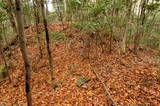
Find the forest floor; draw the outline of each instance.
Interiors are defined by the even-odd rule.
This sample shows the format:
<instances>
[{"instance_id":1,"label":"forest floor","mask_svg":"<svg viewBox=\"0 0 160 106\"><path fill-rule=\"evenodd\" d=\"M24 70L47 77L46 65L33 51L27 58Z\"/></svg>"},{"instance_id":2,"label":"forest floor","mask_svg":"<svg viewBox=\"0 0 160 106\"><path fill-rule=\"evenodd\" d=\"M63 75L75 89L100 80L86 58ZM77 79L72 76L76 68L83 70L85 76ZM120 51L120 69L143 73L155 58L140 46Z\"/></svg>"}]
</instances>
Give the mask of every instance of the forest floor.
<instances>
[{"instance_id":1,"label":"forest floor","mask_svg":"<svg viewBox=\"0 0 160 106\"><path fill-rule=\"evenodd\" d=\"M28 50L30 57L32 65L32 77L31 75L32 88L33 106L98 106L107 106L112 105L109 99L104 90L103 86L92 71L93 67L89 64L94 63L94 70L97 72L101 79L108 88L111 95L114 101L116 101L118 105L123 106L160 106L160 82L159 77L157 73L160 69L160 53L147 47L138 51L137 55L130 53L125 54L120 56L117 51L117 47L112 47L114 48L111 53L102 53L95 56L92 52L90 55L91 59L84 58L83 53L84 51L83 44L80 39L83 37L83 34L79 33L76 28L72 28L68 27L64 31L61 23L49 23L49 31L63 31L66 35L70 35L74 38L70 40L61 40L51 45L53 59L54 69L55 74L58 87L54 90L52 87L50 74L48 68L49 68L45 43L42 40L43 52L43 56L40 60L38 45L37 40L35 36L35 28L26 29L27 43ZM11 74L12 84L7 80L0 82L0 106L26 106L26 100L24 88L24 69L22 57L20 51L19 47L13 47L16 49L12 50L13 55L11 59L13 66L13 73ZM78 88L76 84L77 79L82 77L86 77L91 80ZM62 23L67 27L69 23Z\"/></svg>"}]
</instances>

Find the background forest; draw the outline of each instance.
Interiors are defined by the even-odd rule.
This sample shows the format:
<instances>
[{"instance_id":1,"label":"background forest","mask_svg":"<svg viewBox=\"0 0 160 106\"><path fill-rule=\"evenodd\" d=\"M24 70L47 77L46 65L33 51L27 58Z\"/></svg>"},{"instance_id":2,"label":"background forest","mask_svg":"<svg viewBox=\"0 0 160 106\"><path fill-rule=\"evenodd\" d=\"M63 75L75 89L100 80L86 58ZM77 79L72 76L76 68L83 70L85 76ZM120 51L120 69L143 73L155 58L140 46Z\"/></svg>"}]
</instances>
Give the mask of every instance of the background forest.
<instances>
[{"instance_id":1,"label":"background forest","mask_svg":"<svg viewBox=\"0 0 160 106\"><path fill-rule=\"evenodd\" d=\"M59 106L86 105L125 106L151 105L156 106L160 105L160 22L160 0L0 0L0 105L5 106L16 105L14 106L24 105L33 106L31 105Z\"/></svg>"}]
</instances>

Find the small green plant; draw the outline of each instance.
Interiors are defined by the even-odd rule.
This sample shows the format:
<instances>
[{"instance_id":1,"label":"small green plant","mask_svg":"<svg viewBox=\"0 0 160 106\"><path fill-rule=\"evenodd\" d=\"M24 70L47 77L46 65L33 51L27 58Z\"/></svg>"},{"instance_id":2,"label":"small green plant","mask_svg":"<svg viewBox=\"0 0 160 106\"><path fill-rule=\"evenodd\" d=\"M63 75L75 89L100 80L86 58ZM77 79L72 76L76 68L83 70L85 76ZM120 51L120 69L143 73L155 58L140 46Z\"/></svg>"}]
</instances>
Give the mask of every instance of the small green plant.
<instances>
[{"instance_id":1,"label":"small green plant","mask_svg":"<svg viewBox=\"0 0 160 106\"><path fill-rule=\"evenodd\" d=\"M59 32L55 31L53 32L49 32L50 37L50 41L54 43L61 40L71 40L73 38L71 37L66 35L62 32ZM45 38L44 34L45 35L44 31L41 37L42 39L46 39Z\"/></svg>"},{"instance_id":2,"label":"small green plant","mask_svg":"<svg viewBox=\"0 0 160 106\"><path fill-rule=\"evenodd\" d=\"M49 32L49 33L51 36L51 42L56 42L60 40L68 40L72 39L72 38L65 35L64 33L60 32Z\"/></svg>"},{"instance_id":3,"label":"small green plant","mask_svg":"<svg viewBox=\"0 0 160 106\"><path fill-rule=\"evenodd\" d=\"M142 37L140 41L141 43L149 46L155 48L159 47L160 43L160 36L156 34L153 35L155 36L146 37Z\"/></svg>"},{"instance_id":4,"label":"small green plant","mask_svg":"<svg viewBox=\"0 0 160 106\"><path fill-rule=\"evenodd\" d=\"M73 68L78 66L80 64L74 64L76 63L72 64L69 64L69 68Z\"/></svg>"},{"instance_id":5,"label":"small green plant","mask_svg":"<svg viewBox=\"0 0 160 106\"><path fill-rule=\"evenodd\" d=\"M89 80L90 82L90 79L86 77L80 77L82 78L78 78L76 84L78 87L79 87L88 82Z\"/></svg>"},{"instance_id":6,"label":"small green plant","mask_svg":"<svg viewBox=\"0 0 160 106\"><path fill-rule=\"evenodd\" d=\"M7 68L5 64L1 64L0 67L0 79L3 79L7 77L8 75L9 77L9 67L7 65Z\"/></svg>"},{"instance_id":7,"label":"small green plant","mask_svg":"<svg viewBox=\"0 0 160 106\"><path fill-rule=\"evenodd\" d=\"M52 85L53 89L56 89L58 86L56 82L57 81L53 81Z\"/></svg>"},{"instance_id":8,"label":"small green plant","mask_svg":"<svg viewBox=\"0 0 160 106\"><path fill-rule=\"evenodd\" d=\"M60 84L61 84L61 86L64 81L63 77L62 79L59 80Z\"/></svg>"},{"instance_id":9,"label":"small green plant","mask_svg":"<svg viewBox=\"0 0 160 106\"><path fill-rule=\"evenodd\" d=\"M160 69L158 70L157 71L158 80L160 80Z\"/></svg>"}]
</instances>

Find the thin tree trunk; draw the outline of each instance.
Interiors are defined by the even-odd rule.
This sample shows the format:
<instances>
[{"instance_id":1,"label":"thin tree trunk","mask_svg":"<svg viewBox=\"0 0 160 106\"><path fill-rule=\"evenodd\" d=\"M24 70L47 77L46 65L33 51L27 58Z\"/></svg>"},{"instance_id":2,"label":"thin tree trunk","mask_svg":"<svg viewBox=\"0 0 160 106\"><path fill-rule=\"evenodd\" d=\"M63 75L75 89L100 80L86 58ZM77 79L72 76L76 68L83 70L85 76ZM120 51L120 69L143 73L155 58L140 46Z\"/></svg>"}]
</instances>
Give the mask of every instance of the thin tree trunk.
<instances>
[{"instance_id":1,"label":"thin tree trunk","mask_svg":"<svg viewBox=\"0 0 160 106\"><path fill-rule=\"evenodd\" d=\"M55 0L57 7L57 12L61 22L62 22L63 30L64 28L63 17L59 7L60 4L58 0Z\"/></svg>"},{"instance_id":2,"label":"thin tree trunk","mask_svg":"<svg viewBox=\"0 0 160 106\"><path fill-rule=\"evenodd\" d=\"M125 53L126 51L126 45L127 33L127 28L125 28L124 35L122 41L122 53Z\"/></svg>"},{"instance_id":3,"label":"thin tree trunk","mask_svg":"<svg viewBox=\"0 0 160 106\"><path fill-rule=\"evenodd\" d=\"M137 26L141 25L141 27L138 29L136 34L134 38L134 52L135 54L139 45L139 41L142 36L143 36L144 32L142 27L144 25L146 17L146 5L148 4L149 0L141 0L139 8L139 14L138 12L139 19L137 21Z\"/></svg>"},{"instance_id":4,"label":"thin tree trunk","mask_svg":"<svg viewBox=\"0 0 160 106\"><path fill-rule=\"evenodd\" d=\"M50 42L48 30L48 25L45 12L43 11L45 11L44 6L44 2L45 1L41 0L41 4L42 12L43 19L45 30L46 39L47 47L48 57L50 69L51 78L52 80L52 85L53 83L55 88L56 86L56 84L54 80L55 80L53 70L53 62L51 52L50 46Z\"/></svg>"},{"instance_id":5,"label":"thin tree trunk","mask_svg":"<svg viewBox=\"0 0 160 106\"><path fill-rule=\"evenodd\" d=\"M8 13L9 19L11 23L13 29L16 34L17 32L17 25L16 27L17 23L16 25L15 13L14 8L14 4L12 0L7 0L8 8L6 8L6 12Z\"/></svg>"},{"instance_id":6,"label":"thin tree trunk","mask_svg":"<svg viewBox=\"0 0 160 106\"><path fill-rule=\"evenodd\" d=\"M2 38L0 35L0 55L2 58L4 62L6 68L8 68L9 67L7 63L7 60L3 51ZM10 76L9 69L5 70L8 71L8 76L10 83L11 81L11 77ZM6 71L6 73L7 73L7 72Z\"/></svg>"},{"instance_id":7,"label":"thin tree trunk","mask_svg":"<svg viewBox=\"0 0 160 106\"><path fill-rule=\"evenodd\" d=\"M40 32L38 26L40 22L40 17L39 17L38 6L36 6L35 1L33 1L33 5L34 7L33 7L34 8L35 21L36 23L35 24L36 24L36 32L37 32L38 46L39 46L39 51L40 51L40 58L42 58L43 54L42 53L41 41L40 41ZM38 4L37 5L38 5Z\"/></svg>"},{"instance_id":8,"label":"thin tree trunk","mask_svg":"<svg viewBox=\"0 0 160 106\"><path fill-rule=\"evenodd\" d=\"M21 0L15 0L16 2L16 9L17 27L18 31L19 41L20 44L19 44L22 55L24 61L25 69L25 89L26 93L27 103L28 106L32 106L32 102L31 87L31 80L30 82L31 76L30 74L31 70L31 65L30 63L28 54L26 44L26 39L24 33L24 28L23 11L21 6L22 4L21 5Z\"/></svg>"},{"instance_id":9,"label":"thin tree trunk","mask_svg":"<svg viewBox=\"0 0 160 106\"><path fill-rule=\"evenodd\" d=\"M126 51L126 42L128 34L128 27L130 23L131 19L131 13L132 5L132 1L131 0L127 0L126 3L126 7L127 11L125 16L126 20L126 22L124 26L124 31L123 35L124 33L122 40L122 51L120 52L125 53Z\"/></svg>"},{"instance_id":10,"label":"thin tree trunk","mask_svg":"<svg viewBox=\"0 0 160 106\"><path fill-rule=\"evenodd\" d=\"M58 0L55 0L57 7L57 12L61 22L62 21L63 21L62 13L61 12L59 6L60 4ZM62 22L62 24L63 24L63 23Z\"/></svg>"},{"instance_id":11,"label":"thin tree trunk","mask_svg":"<svg viewBox=\"0 0 160 106\"><path fill-rule=\"evenodd\" d=\"M64 19L66 22L67 18L67 0L65 0L63 1L64 5Z\"/></svg>"},{"instance_id":12,"label":"thin tree trunk","mask_svg":"<svg viewBox=\"0 0 160 106\"><path fill-rule=\"evenodd\" d=\"M46 16L50 15L49 14L48 5L48 0L46 0L45 2L46 8L45 6L46 12Z\"/></svg>"}]
</instances>

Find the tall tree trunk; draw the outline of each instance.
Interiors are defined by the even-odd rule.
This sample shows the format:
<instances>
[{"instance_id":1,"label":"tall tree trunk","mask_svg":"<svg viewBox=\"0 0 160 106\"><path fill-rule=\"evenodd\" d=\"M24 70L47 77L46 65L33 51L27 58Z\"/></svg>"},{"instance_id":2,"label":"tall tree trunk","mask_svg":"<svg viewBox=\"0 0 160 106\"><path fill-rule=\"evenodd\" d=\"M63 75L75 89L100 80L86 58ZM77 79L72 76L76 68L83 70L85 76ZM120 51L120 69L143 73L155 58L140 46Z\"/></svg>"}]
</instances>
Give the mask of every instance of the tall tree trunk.
<instances>
[{"instance_id":1,"label":"tall tree trunk","mask_svg":"<svg viewBox=\"0 0 160 106\"><path fill-rule=\"evenodd\" d=\"M21 6L22 4L21 5L21 0L15 0L16 2L16 9L17 27L18 31L19 41L20 48L24 62L25 70L25 88L27 100L27 104L28 106L32 106L32 102L31 87L31 81L30 83L31 75L30 76L31 69L31 65L30 63L28 54L26 44L26 39L24 33L24 28L23 11Z\"/></svg>"},{"instance_id":2,"label":"tall tree trunk","mask_svg":"<svg viewBox=\"0 0 160 106\"><path fill-rule=\"evenodd\" d=\"M6 60L4 56L3 49L2 50L3 47L2 42L3 44L3 39L1 35L0 36L0 54L5 63L6 63Z\"/></svg>"},{"instance_id":3,"label":"tall tree trunk","mask_svg":"<svg viewBox=\"0 0 160 106\"><path fill-rule=\"evenodd\" d=\"M66 22L67 18L67 0L63 0L64 6L64 19Z\"/></svg>"},{"instance_id":4,"label":"tall tree trunk","mask_svg":"<svg viewBox=\"0 0 160 106\"><path fill-rule=\"evenodd\" d=\"M2 30L3 38L4 36L5 45L8 45L8 40L6 34L6 32L5 23L0 24L2 25L2 28L0 28Z\"/></svg>"},{"instance_id":5,"label":"tall tree trunk","mask_svg":"<svg viewBox=\"0 0 160 106\"><path fill-rule=\"evenodd\" d=\"M38 3L37 6L35 1L33 1L33 6L34 10L35 20L36 24L35 22L36 26L36 30L37 34L38 43L40 54L40 58L42 58L42 54L43 56L42 51L42 50L40 38L40 34L39 27L38 26L40 22L40 18L38 8Z\"/></svg>"},{"instance_id":6,"label":"tall tree trunk","mask_svg":"<svg viewBox=\"0 0 160 106\"><path fill-rule=\"evenodd\" d=\"M120 52L125 53L126 51L126 42L128 34L128 27L130 23L131 19L131 15L132 5L132 0L126 0L126 9L127 11L125 15L126 21L125 25L124 26L124 31L123 35L124 33L122 40L122 51Z\"/></svg>"},{"instance_id":7,"label":"tall tree trunk","mask_svg":"<svg viewBox=\"0 0 160 106\"><path fill-rule=\"evenodd\" d=\"M48 25L45 12L44 6L44 2L45 1L41 0L41 6L42 10L41 8L42 11L43 21L45 29L46 41L47 45L48 59L49 61L50 71L52 82L54 88L56 88L56 84L53 71L53 62L51 52L50 46L50 42L48 30Z\"/></svg>"},{"instance_id":8,"label":"tall tree trunk","mask_svg":"<svg viewBox=\"0 0 160 106\"><path fill-rule=\"evenodd\" d=\"M15 33L17 33L17 26L16 21L15 17L16 19L15 15L14 4L12 0L7 0L8 8L6 8L6 11L8 14L10 22Z\"/></svg>"},{"instance_id":9,"label":"tall tree trunk","mask_svg":"<svg viewBox=\"0 0 160 106\"><path fill-rule=\"evenodd\" d=\"M57 7L57 13L59 17L60 21L63 21L63 17L59 6L60 6L60 2L61 1L55 0ZM63 25L63 22L62 23Z\"/></svg>"},{"instance_id":10,"label":"tall tree trunk","mask_svg":"<svg viewBox=\"0 0 160 106\"><path fill-rule=\"evenodd\" d=\"M46 0L45 3L46 8L45 6L46 12L46 16L50 15L49 14L48 5L48 0Z\"/></svg>"},{"instance_id":11,"label":"tall tree trunk","mask_svg":"<svg viewBox=\"0 0 160 106\"><path fill-rule=\"evenodd\" d=\"M7 67L6 73L9 73L7 75L9 79L10 83L11 81L11 79L9 71L11 69L7 68L10 67L8 63L10 63L9 59L7 62L7 59L5 55L3 50L2 37L0 35L0 55L4 62L6 69Z\"/></svg>"},{"instance_id":12,"label":"tall tree trunk","mask_svg":"<svg viewBox=\"0 0 160 106\"><path fill-rule=\"evenodd\" d=\"M139 19L137 21L137 26L139 26L141 27L137 29L137 32L134 38L134 52L135 54L139 45L139 41L142 36L143 36L144 32L142 26L144 25L146 17L146 5L148 4L149 0L141 0L139 10L140 8L138 15L139 15Z\"/></svg>"}]
</instances>

